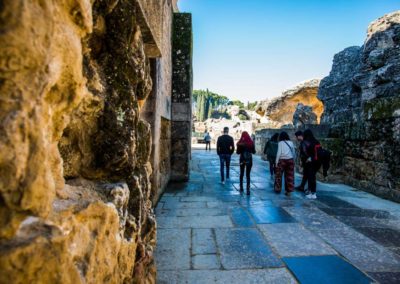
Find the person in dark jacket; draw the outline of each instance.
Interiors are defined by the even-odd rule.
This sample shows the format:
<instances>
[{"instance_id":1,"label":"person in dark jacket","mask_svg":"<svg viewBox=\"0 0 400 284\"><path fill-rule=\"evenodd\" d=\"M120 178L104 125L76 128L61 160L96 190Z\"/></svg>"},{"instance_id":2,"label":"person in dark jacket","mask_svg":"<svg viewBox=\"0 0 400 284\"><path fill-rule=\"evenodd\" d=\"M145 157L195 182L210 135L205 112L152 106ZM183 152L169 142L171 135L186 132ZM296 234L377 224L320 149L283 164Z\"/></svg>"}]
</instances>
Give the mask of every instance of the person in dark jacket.
<instances>
[{"instance_id":1,"label":"person in dark jacket","mask_svg":"<svg viewBox=\"0 0 400 284\"><path fill-rule=\"evenodd\" d=\"M226 164L226 178L229 179L230 167L231 156L234 152L235 148L234 143L234 141L232 137L228 135L229 131L229 127L224 127L223 134L223 135L218 138L217 143L217 154L219 155L220 161L220 165L221 183L224 184L225 182L224 171L224 167Z\"/></svg>"},{"instance_id":2,"label":"person in dark jacket","mask_svg":"<svg viewBox=\"0 0 400 284\"><path fill-rule=\"evenodd\" d=\"M253 162L252 159L252 154L255 154L255 146L253 141L248 133L249 132L244 131L242 134L240 139L237 144L237 149L236 153L240 155L240 192L243 192L243 180L245 171L246 171L247 187L246 186L247 192L246 190L247 195L250 195L250 175Z\"/></svg>"},{"instance_id":3,"label":"person in dark jacket","mask_svg":"<svg viewBox=\"0 0 400 284\"><path fill-rule=\"evenodd\" d=\"M309 192L306 196L306 198L311 199L317 199L316 193L316 189L317 185L316 180L316 174L320 166L320 164L317 158L316 151L316 146L320 146L320 142L315 138L311 130L309 129L304 131L304 150L306 157L304 168L304 171L306 175L308 184L308 188Z\"/></svg>"},{"instance_id":4,"label":"person in dark jacket","mask_svg":"<svg viewBox=\"0 0 400 284\"><path fill-rule=\"evenodd\" d=\"M300 185L295 187L295 189L304 192L305 190L305 186L307 182L307 177L305 169L305 164L307 159L306 148L306 141L304 141L304 135L302 131L297 131L295 134L296 137L298 142L300 143L299 148L299 152L301 165L303 169L303 173L302 180Z\"/></svg>"},{"instance_id":5,"label":"person in dark jacket","mask_svg":"<svg viewBox=\"0 0 400 284\"><path fill-rule=\"evenodd\" d=\"M275 172L275 168L276 166L275 164L276 156L278 148L278 142L279 134L277 133L275 133L267 142L264 148L264 154L267 155L267 159L269 162L270 171L270 175L273 176Z\"/></svg>"}]
</instances>

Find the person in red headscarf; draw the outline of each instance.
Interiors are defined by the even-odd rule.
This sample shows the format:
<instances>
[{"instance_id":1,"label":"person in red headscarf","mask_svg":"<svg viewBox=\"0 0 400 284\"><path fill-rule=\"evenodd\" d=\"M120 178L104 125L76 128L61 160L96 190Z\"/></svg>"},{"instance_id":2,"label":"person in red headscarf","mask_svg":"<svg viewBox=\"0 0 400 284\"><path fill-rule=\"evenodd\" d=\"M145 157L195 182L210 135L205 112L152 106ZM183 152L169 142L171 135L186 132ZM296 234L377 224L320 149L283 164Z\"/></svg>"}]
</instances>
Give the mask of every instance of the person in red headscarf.
<instances>
[{"instance_id":1,"label":"person in red headscarf","mask_svg":"<svg viewBox=\"0 0 400 284\"><path fill-rule=\"evenodd\" d=\"M249 132L243 131L240 139L237 144L237 151L236 151L240 156L240 191L243 192L243 181L244 173L246 170L247 188L247 195L250 195L250 174L253 162L252 161L252 154L255 154L255 146L253 141L248 133Z\"/></svg>"}]
</instances>

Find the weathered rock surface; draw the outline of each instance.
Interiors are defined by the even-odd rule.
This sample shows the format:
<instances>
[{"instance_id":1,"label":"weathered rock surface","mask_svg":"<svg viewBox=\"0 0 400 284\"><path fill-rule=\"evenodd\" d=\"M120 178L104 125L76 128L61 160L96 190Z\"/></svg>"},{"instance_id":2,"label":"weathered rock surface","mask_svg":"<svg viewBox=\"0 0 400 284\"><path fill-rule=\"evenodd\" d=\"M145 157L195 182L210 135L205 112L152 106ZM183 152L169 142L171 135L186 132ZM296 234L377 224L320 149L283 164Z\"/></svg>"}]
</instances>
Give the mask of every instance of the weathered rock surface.
<instances>
[{"instance_id":1,"label":"weathered rock surface","mask_svg":"<svg viewBox=\"0 0 400 284\"><path fill-rule=\"evenodd\" d=\"M152 87L149 59L160 42L163 26L171 23L172 1L90 1L86 0L66 1L5 1L0 6L0 158L0 283L122 283L155 281L155 268L152 254L156 238L154 217L152 212L150 180L152 169L150 164L151 138L149 124L139 119L139 104L147 99ZM162 5L161 16L148 25L147 9L154 10Z\"/></svg>"},{"instance_id":2,"label":"weathered rock surface","mask_svg":"<svg viewBox=\"0 0 400 284\"><path fill-rule=\"evenodd\" d=\"M299 103L296 108L295 112L293 116L293 124L295 128L299 128L307 124L316 124L318 123L317 116L313 111L312 107L303 105L302 103Z\"/></svg>"},{"instance_id":3,"label":"weathered rock surface","mask_svg":"<svg viewBox=\"0 0 400 284\"><path fill-rule=\"evenodd\" d=\"M296 110L297 105L300 103L312 107L318 118L318 121L323 111L323 103L317 98L318 88L321 81L317 79L313 79L299 84L293 88L284 91L280 97L270 100L261 101L256 107L257 113L265 117L271 125L271 127L282 127L280 126L291 124L293 119L293 115Z\"/></svg>"},{"instance_id":4,"label":"weathered rock surface","mask_svg":"<svg viewBox=\"0 0 400 284\"><path fill-rule=\"evenodd\" d=\"M332 68L329 75L321 80L318 94L318 98L324 102L324 111L321 117L321 123L331 124L334 128L337 123L339 127L340 122L345 122L359 119L361 99L359 87L354 84L353 80L351 80L359 70L361 62L361 47L354 46L345 49L334 56Z\"/></svg>"},{"instance_id":5,"label":"weathered rock surface","mask_svg":"<svg viewBox=\"0 0 400 284\"><path fill-rule=\"evenodd\" d=\"M344 139L343 160L343 173L346 181L358 187L388 198L400 201L400 144L400 24L400 11L396 11L375 21L369 26L367 38L363 46L347 48L335 56L331 73L321 81L318 97L324 102L325 110L321 122L332 124L332 131L330 136Z\"/></svg>"}]
</instances>

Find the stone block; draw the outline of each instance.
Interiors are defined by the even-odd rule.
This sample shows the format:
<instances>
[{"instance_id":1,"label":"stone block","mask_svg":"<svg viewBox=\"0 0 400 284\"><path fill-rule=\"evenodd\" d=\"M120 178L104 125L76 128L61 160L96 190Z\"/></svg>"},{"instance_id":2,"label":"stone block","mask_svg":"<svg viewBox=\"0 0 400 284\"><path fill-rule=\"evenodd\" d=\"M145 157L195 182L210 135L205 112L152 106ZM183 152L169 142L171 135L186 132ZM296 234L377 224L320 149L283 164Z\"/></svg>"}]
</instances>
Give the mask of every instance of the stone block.
<instances>
[{"instance_id":1,"label":"stone block","mask_svg":"<svg viewBox=\"0 0 400 284\"><path fill-rule=\"evenodd\" d=\"M167 270L186 269L190 269L190 229L158 229L157 239L158 245L155 253L156 255L156 263L159 271Z\"/></svg>"},{"instance_id":2,"label":"stone block","mask_svg":"<svg viewBox=\"0 0 400 284\"><path fill-rule=\"evenodd\" d=\"M212 230L213 229L193 229L192 232L192 254L196 255L199 254L215 254L218 252L217 251L214 234Z\"/></svg>"},{"instance_id":3,"label":"stone block","mask_svg":"<svg viewBox=\"0 0 400 284\"><path fill-rule=\"evenodd\" d=\"M196 255L192 257L192 259L193 269L197 269L201 270L208 269L220 269L221 264L220 263L217 255L215 254L209 254L207 255Z\"/></svg>"}]
</instances>

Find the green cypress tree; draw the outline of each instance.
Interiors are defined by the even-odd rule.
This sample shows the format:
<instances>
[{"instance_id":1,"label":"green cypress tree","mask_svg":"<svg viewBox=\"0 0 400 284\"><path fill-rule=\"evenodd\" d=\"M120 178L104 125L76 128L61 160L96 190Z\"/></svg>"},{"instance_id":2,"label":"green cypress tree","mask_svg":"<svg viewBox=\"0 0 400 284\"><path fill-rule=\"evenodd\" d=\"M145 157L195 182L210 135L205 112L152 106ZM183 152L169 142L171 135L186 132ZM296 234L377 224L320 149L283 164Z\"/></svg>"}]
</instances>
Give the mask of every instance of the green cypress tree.
<instances>
[{"instance_id":1,"label":"green cypress tree","mask_svg":"<svg viewBox=\"0 0 400 284\"><path fill-rule=\"evenodd\" d=\"M205 97L203 93L201 95L200 107L199 112L199 119L200 121L204 121L205 113Z\"/></svg>"}]
</instances>

